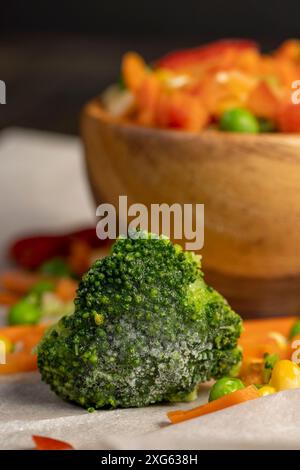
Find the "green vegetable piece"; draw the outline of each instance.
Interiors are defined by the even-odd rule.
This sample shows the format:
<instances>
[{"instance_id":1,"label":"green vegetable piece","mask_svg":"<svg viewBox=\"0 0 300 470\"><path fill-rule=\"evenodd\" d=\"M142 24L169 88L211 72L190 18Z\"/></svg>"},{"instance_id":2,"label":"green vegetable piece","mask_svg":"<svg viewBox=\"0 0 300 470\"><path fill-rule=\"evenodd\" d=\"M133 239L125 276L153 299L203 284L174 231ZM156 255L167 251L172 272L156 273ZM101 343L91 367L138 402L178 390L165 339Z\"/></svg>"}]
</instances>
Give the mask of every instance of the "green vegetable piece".
<instances>
[{"instance_id":1,"label":"green vegetable piece","mask_svg":"<svg viewBox=\"0 0 300 470\"><path fill-rule=\"evenodd\" d=\"M289 333L289 339L291 339L300 334L300 320L296 322L292 327Z\"/></svg>"},{"instance_id":2,"label":"green vegetable piece","mask_svg":"<svg viewBox=\"0 0 300 470\"><path fill-rule=\"evenodd\" d=\"M241 389L245 388L245 386L241 380L237 378L224 377L220 379L212 386L212 387L210 391L209 398L209 402L220 398L223 396Z\"/></svg>"},{"instance_id":3,"label":"green vegetable piece","mask_svg":"<svg viewBox=\"0 0 300 470\"><path fill-rule=\"evenodd\" d=\"M224 131L236 132L245 133L259 133L259 124L255 116L247 110L242 108L234 108L224 112L220 120L220 129Z\"/></svg>"},{"instance_id":4,"label":"green vegetable piece","mask_svg":"<svg viewBox=\"0 0 300 470\"><path fill-rule=\"evenodd\" d=\"M53 282L44 280L46 281L41 281L34 285L35 286L31 289L30 294L33 294L39 296L37 297L41 297L45 292L50 292L54 291L55 287L55 285Z\"/></svg>"},{"instance_id":5,"label":"green vegetable piece","mask_svg":"<svg viewBox=\"0 0 300 470\"><path fill-rule=\"evenodd\" d=\"M278 354L274 353L275 354L268 354L267 352L264 356L263 378L263 380L265 384L269 383L271 377L272 371L276 363L280 358Z\"/></svg>"},{"instance_id":6,"label":"green vegetable piece","mask_svg":"<svg viewBox=\"0 0 300 470\"><path fill-rule=\"evenodd\" d=\"M72 273L69 267L63 259L59 257L56 257L46 262L40 267L40 271L44 274L51 276L58 277L71 277Z\"/></svg>"},{"instance_id":7,"label":"green vegetable piece","mask_svg":"<svg viewBox=\"0 0 300 470\"><path fill-rule=\"evenodd\" d=\"M30 296L21 300L10 309L8 315L8 321L9 325L29 325L38 323L41 317L41 313L40 309L37 305L36 298Z\"/></svg>"},{"instance_id":8,"label":"green vegetable piece","mask_svg":"<svg viewBox=\"0 0 300 470\"><path fill-rule=\"evenodd\" d=\"M155 237L140 231L128 238L121 238L116 241L109 256L95 262L81 280L75 301L75 313L62 318L43 339L38 347L38 366L43 379L61 397L87 408L141 407L160 402L195 398L197 385L210 379L228 376L235 365L240 363L242 355L237 343L242 327L241 319L230 307L223 297L205 283L199 259L194 253L186 252L164 237Z\"/></svg>"}]
</instances>

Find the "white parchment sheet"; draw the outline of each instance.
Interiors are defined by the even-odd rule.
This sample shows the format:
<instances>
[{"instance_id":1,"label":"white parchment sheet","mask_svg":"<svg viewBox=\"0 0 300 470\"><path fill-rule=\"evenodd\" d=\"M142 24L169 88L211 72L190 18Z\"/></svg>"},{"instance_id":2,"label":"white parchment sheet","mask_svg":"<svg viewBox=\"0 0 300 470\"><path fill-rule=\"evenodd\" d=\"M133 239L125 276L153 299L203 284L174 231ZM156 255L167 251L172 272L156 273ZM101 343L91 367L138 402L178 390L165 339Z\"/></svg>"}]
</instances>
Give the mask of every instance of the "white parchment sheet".
<instances>
[{"instance_id":1,"label":"white parchment sheet","mask_svg":"<svg viewBox=\"0 0 300 470\"><path fill-rule=\"evenodd\" d=\"M166 413L169 409L188 408L207 401L208 386L203 385L197 402L192 404L160 405L146 408L97 411L90 413L55 396L48 386L41 382L39 373L29 373L7 379L1 378L0 385L0 449L29 449L33 447L31 436L36 434L68 441L77 449L253 449L300 449L300 389L283 392L233 407L208 415L175 425L169 424Z\"/></svg>"}]
</instances>

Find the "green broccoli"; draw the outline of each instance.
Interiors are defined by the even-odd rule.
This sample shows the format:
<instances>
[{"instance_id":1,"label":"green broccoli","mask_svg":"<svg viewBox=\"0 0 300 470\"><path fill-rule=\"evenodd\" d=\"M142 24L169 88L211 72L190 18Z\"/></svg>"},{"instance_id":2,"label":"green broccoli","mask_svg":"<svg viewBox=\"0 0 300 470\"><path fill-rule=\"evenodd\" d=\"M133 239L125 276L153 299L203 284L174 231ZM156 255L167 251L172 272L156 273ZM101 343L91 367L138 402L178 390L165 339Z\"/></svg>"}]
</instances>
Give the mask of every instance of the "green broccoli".
<instances>
[{"instance_id":1,"label":"green broccoli","mask_svg":"<svg viewBox=\"0 0 300 470\"><path fill-rule=\"evenodd\" d=\"M146 234L132 238L121 238L116 241L109 256L96 262L83 277L78 289L75 301L75 311L72 315L63 317L56 326L49 330L38 347L38 366L43 379L62 398L79 404L86 408L121 407L140 407L159 402L184 400L196 396L193 392L200 382L230 374L241 360L241 350L236 346L241 330L241 319L230 307L224 298L204 282L200 266L200 258L190 252L185 252L167 239Z\"/></svg>"}]
</instances>

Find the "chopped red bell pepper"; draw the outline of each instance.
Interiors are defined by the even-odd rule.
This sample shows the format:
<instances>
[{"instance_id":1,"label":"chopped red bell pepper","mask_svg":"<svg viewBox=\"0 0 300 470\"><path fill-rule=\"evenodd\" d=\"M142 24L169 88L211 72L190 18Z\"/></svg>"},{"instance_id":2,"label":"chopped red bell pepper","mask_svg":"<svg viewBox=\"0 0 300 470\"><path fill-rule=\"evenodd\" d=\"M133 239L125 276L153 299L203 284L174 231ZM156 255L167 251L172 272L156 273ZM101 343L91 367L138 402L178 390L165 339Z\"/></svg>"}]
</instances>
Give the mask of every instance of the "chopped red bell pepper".
<instances>
[{"instance_id":1,"label":"chopped red bell pepper","mask_svg":"<svg viewBox=\"0 0 300 470\"><path fill-rule=\"evenodd\" d=\"M34 435L33 434L32 438L35 444L35 449L38 450L74 450L74 447L68 443L63 441L58 440L42 436Z\"/></svg>"},{"instance_id":2,"label":"chopped red bell pepper","mask_svg":"<svg viewBox=\"0 0 300 470\"><path fill-rule=\"evenodd\" d=\"M68 256L70 252L70 248L74 240L80 240L85 242L92 248L96 248L102 246L106 243L106 240L100 240L97 236L95 228L88 228L62 235L38 235L17 240L13 244L10 248L10 255L20 266L26 269L33 270L39 268L45 261L58 256Z\"/></svg>"},{"instance_id":3,"label":"chopped red bell pepper","mask_svg":"<svg viewBox=\"0 0 300 470\"><path fill-rule=\"evenodd\" d=\"M87 228L75 231L64 236L67 238L72 240L74 239L86 242L90 247L95 248L99 247L99 245L104 243L107 241L105 240L100 240L97 236L95 227L90 227L92 228Z\"/></svg>"},{"instance_id":4,"label":"chopped red bell pepper","mask_svg":"<svg viewBox=\"0 0 300 470\"><path fill-rule=\"evenodd\" d=\"M10 251L11 256L21 267L28 269L36 269L47 260L57 256L64 255L66 250L66 241L64 237L54 236L39 235L18 240L11 246Z\"/></svg>"},{"instance_id":5,"label":"chopped red bell pepper","mask_svg":"<svg viewBox=\"0 0 300 470\"><path fill-rule=\"evenodd\" d=\"M195 48L181 50L172 52L159 59L156 65L158 67L171 69L175 71L185 68L197 63L203 62L209 59L223 55L226 52L230 50L238 52L241 52L248 49L258 50L258 46L254 41L242 39L227 39L213 42L206 45Z\"/></svg>"}]
</instances>

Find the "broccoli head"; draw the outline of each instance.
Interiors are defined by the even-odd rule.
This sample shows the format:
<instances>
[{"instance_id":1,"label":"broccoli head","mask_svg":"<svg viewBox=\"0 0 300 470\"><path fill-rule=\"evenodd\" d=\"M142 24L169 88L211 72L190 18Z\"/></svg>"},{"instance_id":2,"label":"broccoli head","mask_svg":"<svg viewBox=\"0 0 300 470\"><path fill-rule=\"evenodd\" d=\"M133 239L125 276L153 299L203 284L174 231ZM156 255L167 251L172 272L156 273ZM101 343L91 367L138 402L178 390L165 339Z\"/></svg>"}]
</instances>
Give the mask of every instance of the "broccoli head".
<instances>
[{"instance_id":1,"label":"broccoli head","mask_svg":"<svg viewBox=\"0 0 300 470\"><path fill-rule=\"evenodd\" d=\"M61 319L58 324L49 330L38 347L38 366L43 379L62 398L75 402L87 408L118 407L138 407L164 401L178 401L191 397L198 384L212 378L218 378L231 373L241 361L241 353L237 345L241 329L241 319L230 307L224 298L205 283L201 270L199 257L190 252L185 252L165 238L147 235L133 238L121 238L116 241L109 256L96 262L83 277L78 287L74 313Z\"/></svg>"}]
</instances>

